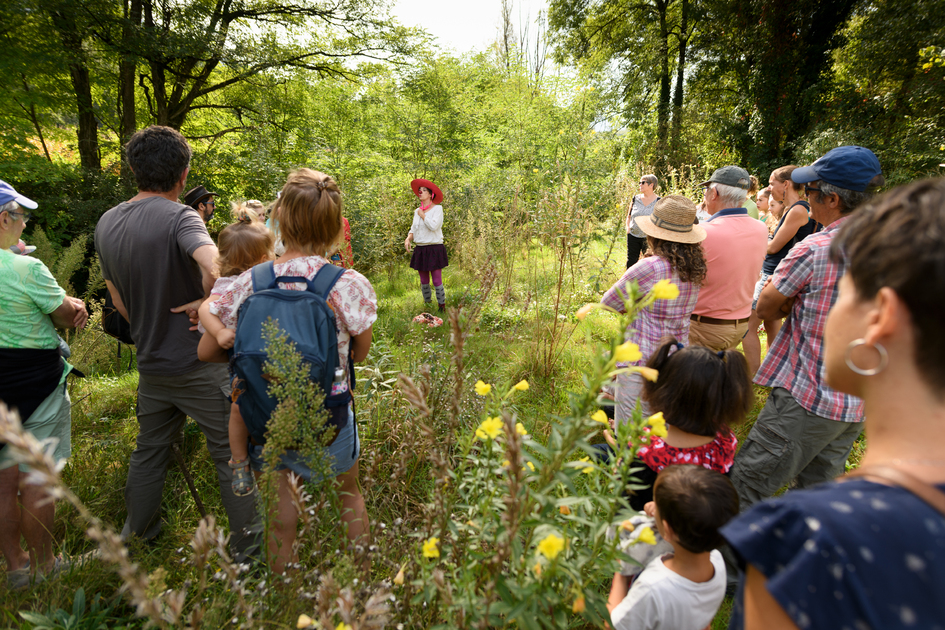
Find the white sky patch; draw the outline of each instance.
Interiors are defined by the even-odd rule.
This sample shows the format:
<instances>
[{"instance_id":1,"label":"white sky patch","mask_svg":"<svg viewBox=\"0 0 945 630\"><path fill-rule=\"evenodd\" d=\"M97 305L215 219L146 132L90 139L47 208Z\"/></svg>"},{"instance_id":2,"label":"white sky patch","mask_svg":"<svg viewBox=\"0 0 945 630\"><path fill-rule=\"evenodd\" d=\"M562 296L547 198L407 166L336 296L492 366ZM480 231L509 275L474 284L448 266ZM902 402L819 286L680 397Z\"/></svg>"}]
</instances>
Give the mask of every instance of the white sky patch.
<instances>
[{"instance_id":1,"label":"white sky patch","mask_svg":"<svg viewBox=\"0 0 945 630\"><path fill-rule=\"evenodd\" d=\"M392 13L403 26L419 26L435 36L443 49L462 54L473 51L483 51L493 44L498 36L501 23L501 0L393 0ZM526 27L531 36L538 31L534 23L540 11L547 11L547 0L512 0L512 19L514 26L514 34L517 39Z\"/></svg>"}]
</instances>

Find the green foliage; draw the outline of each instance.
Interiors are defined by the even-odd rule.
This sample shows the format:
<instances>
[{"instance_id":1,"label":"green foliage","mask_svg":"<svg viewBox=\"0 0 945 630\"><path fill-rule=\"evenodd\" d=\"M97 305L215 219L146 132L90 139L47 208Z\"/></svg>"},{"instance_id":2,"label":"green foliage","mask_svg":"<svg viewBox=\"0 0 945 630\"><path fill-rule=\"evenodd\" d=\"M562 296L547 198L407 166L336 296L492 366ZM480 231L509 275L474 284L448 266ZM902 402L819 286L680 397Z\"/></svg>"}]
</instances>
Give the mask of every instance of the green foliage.
<instances>
[{"instance_id":1,"label":"green foliage","mask_svg":"<svg viewBox=\"0 0 945 630\"><path fill-rule=\"evenodd\" d=\"M44 614L35 612L21 611L17 614L28 624L26 628L30 630L108 630L112 628L127 628L125 624L115 625L122 620L115 617L113 608L105 603L100 595L96 595L89 606L86 605L85 590L80 587L75 593L73 604L71 611L51 608Z\"/></svg>"}]
</instances>

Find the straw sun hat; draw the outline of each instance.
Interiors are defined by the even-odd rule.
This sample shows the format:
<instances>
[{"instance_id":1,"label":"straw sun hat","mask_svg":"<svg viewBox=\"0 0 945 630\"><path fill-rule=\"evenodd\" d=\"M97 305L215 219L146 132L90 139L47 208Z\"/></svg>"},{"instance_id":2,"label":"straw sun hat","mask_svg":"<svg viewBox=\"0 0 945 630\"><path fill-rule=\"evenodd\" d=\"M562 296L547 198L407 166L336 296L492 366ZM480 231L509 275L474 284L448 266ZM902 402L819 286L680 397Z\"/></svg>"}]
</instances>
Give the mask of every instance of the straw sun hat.
<instances>
[{"instance_id":1,"label":"straw sun hat","mask_svg":"<svg viewBox=\"0 0 945 630\"><path fill-rule=\"evenodd\" d=\"M661 198L657 203L652 215L639 217L635 219L638 228L649 236L667 241L691 244L702 242L706 237L706 231L700 226L696 224L696 205L686 197L678 195L670 195Z\"/></svg>"}]
</instances>

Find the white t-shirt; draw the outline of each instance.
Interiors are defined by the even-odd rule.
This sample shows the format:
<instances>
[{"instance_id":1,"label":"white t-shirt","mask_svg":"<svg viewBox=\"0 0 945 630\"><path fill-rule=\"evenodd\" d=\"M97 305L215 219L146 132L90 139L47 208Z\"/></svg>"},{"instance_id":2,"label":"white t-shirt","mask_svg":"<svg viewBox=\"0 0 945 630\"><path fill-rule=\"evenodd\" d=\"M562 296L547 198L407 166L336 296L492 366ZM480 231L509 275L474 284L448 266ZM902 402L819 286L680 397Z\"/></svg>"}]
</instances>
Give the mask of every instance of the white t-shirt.
<instances>
[{"instance_id":1,"label":"white t-shirt","mask_svg":"<svg viewBox=\"0 0 945 630\"><path fill-rule=\"evenodd\" d=\"M714 576L707 582L697 583L683 577L667 568L663 562L670 554L653 559L633 584L625 598L611 613L611 620L615 630L703 630L711 623L724 598L726 585L726 574L724 562L718 549L710 552L710 559L715 570Z\"/></svg>"}]
</instances>

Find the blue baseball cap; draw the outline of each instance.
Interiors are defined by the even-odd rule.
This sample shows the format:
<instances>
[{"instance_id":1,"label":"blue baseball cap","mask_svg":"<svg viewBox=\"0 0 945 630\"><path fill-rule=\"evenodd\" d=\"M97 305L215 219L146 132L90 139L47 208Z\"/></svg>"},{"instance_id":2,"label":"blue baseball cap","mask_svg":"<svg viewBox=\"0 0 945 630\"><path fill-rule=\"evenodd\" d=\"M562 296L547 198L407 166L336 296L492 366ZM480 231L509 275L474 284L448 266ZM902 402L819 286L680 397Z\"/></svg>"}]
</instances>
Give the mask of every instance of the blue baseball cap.
<instances>
[{"instance_id":1,"label":"blue baseball cap","mask_svg":"<svg viewBox=\"0 0 945 630\"><path fill-rule=\"evenodd\" d=\"M0 180L0 206L4 205L11 201L15 201L20 205L28 209L36 209L39 205L32 200L16 192L14 188L5 181Z\"/></svg>"},{"instance_id":2,"label":"blue baseball cap","mask_svg":"<svg viewBox=\"0 0 945 630\"><path fill-rule=\"evenodd\" d=\"M792 182L802 184L819 180L843 189L859 192L864 192L874 177L882 173L879 161L875 154L867 148L852 145L839 147L830 151L811 165L795 169L791 175Z\"/></svg>"}]
</instances>

